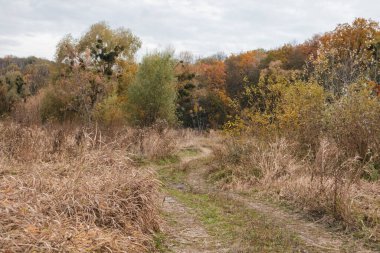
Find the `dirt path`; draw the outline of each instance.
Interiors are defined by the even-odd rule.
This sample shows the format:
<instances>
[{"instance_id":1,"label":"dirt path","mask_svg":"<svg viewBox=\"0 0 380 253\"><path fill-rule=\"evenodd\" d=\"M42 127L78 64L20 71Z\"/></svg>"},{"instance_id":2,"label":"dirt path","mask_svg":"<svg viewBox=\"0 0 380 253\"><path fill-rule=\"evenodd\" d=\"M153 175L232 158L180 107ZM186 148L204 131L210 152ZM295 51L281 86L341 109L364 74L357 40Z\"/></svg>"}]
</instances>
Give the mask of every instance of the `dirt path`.
<instances>
[{"instance_id":1,"label":"dirt path","mask_svg":"<svg viewBox=\"0 0 380 253\"><path fill-rule=\"evenodd\" d=\"M356 243L348 237L341 234L331 232L321 224L308 221L300 214L288 212L268 203L258 200L254 200L230 191L223 191L214 188L207 183L205 179L205 175L208 169L202 162L199 166L192 166L188 173L183 186L190 187L193 191L222 196L229 199L240 202L248 209L262 214L266 216L276 224L295 234L307 245L320 252L373 252L369 250L365 250L361 244ZM168 220L165 232L167 235L167 246L171 252L232 252L222 247L220 242L208 234L206 229L198 219L193 210L183 204L168 193L165 194L163 205L163 211L167 214ZM179 167L185 167L190 163L198 161L208 157L212 154L212 149L198 144L196 148L200 151L197 155L182 157Z\"/></svg>"},{"instance_id":2,"label":"dirt path","mask_svg":"<svg viewBox=\"0 0 380 253\"><path fill-rule=\"evenodd\" d=\"M194 213L194 211L187 207L167 192L163 192L163 199L162 210L165 215L165 222L163 230L167 237L165 242L169 252L182 253L219 253L228 252L217 239L208 234L208 232L198 219ZM183 164L206 157L210 154L211 150L207 149L201 149L202 152L195 156L187 156L182 158L180 162Z\"/></svg>"}]
</instances>

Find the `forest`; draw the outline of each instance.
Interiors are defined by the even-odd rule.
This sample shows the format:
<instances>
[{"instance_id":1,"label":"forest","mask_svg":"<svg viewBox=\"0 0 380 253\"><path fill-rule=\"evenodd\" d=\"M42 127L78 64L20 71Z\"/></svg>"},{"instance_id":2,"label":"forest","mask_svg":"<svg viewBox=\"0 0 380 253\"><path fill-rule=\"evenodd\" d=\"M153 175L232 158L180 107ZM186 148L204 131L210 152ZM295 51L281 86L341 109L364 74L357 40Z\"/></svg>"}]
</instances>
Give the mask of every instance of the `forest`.
<instances>
[{"instance_id":1,"label":"forest","mask_svg":"<svg viewBox=\"0 0 380 253\"><path fill-rule=\"evenodd\" d=\"M69 34L63 37L57 45L54 61L33 57L21 58L14 56L0 57L0 252L380 252L380 24L374 20L357 18L351 22L337 25L334 30L319 34L301 43L290 43L271 49L259 49L227 55L221 52L205 57L194 56L190 51L176 52L172 47L162 51L151 51L139 59L135 56L144 42L125 27L114 28L103 22L93 24L78 39ZM182 233L185 227L190 227L197 236Z\"/></svg>"}]
</instances>

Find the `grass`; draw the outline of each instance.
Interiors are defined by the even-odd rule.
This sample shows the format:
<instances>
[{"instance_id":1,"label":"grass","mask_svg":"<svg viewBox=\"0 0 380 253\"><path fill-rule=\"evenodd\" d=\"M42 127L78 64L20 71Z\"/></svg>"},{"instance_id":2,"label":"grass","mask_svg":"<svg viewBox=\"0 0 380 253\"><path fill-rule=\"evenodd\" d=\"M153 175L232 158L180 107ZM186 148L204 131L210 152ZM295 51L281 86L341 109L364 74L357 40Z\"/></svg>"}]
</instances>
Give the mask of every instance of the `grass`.
<instances>
[{"instance_id":1,"label":"grass","mask_svg":"<svg viewBox=\"0 0 380 253\"><path fill-rule=\"evenodd\" d=\"M200 151L197 148L189 147L188 148L182 149L178 152L178 156L182 157L185 156L194 156L198 154L199 154Z\"/></svg>"},{"instance_id":2,"label":"grass","mask_svg":"<svg viewBox=\"0 0 380 253\"><path fill-rule=\"evenodd\" d=\"M177 152L174 154L170 154L153 160L153 163L160 166L171 165L175 164L180 162L180 158L183 157L189 157L197 155L199 152L199 150L195 148L190 148L192 147L188 148L182 149Z\"/></svg>"},{"instance_id":3,"label":"grass","mask_svg":"<svg viewBox=\"0 0 380 253\"><path fill-rule=\"evenodd\" d=\"M159 171L158 170L160 180L165 184L176 183L184 183L186 178L186 175L184 171L179 170L178 166L174 166L160 168Z\"/></svg>"},{"instance_id":4,"label":"grass","mask_svg":"<svg viewBox=\"0 0 380 253\"><path fill-rule=\"evenodd\" d=\"M179 156L174 154L172 155L170 155L154 160L153 163L158 165L161 166L173 164L178 163L180 160Z\"/></svg>"},{"instance_id":5,"label":"grass","mask_svg":"<svg viewBox=\"0 0 380 253\"><path fill-rule=\"evenodd\" d=\"M154 234L153 237L155 249L156 250L152 252L158 252L163 253L168 251L168 247L165 244L166 238L165 234L161 232L158 232Z\"/></svg>"}]
</instances>

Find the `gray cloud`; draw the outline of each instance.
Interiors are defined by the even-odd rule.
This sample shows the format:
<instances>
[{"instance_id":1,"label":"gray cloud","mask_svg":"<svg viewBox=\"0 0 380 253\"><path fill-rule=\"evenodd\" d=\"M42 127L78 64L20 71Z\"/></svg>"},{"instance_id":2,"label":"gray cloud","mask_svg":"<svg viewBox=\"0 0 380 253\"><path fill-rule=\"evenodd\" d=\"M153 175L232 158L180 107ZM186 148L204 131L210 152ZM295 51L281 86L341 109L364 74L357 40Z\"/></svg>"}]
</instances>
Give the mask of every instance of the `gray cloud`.
<instances>
[{"instance_id":1,"label":"gray cloud","mask_svg":"<svg viewBox=\"0 0 380 253\"><path fill-rule=\"evenodd\" d=\"M6 47L19 46L21 45L18 41L11 38L4 37L0 37L0 44L2 47Z\"/></svg>"},{"instance_id":2,"label":"gray cloud","mask_svg":"<svg viewBox=\"0 0 380 253\"><path fill-rule=\"evenodd\" d=\"M356 17L371 18L380 22L380 2L376 0L337 0L333 1L321 0L317 1L305 0L228 0L141 0L137 1L127 0L64 0L0 0L0 56L11 54L19 56L34 55L52 59L56 44L63 35L71 33L75 36L79 36L92 24L102 20L106 21L113 27L125 26L143 40L143 47L140 51L139 55L155 48L164 48L171 44L177 51L187 50L199 55L207 55L223 50L226 54L258 48L273 48L288 42L296 41L301 42L315 34L331 30L339 23L350 22Z\"/></svg>"}]
</instances>

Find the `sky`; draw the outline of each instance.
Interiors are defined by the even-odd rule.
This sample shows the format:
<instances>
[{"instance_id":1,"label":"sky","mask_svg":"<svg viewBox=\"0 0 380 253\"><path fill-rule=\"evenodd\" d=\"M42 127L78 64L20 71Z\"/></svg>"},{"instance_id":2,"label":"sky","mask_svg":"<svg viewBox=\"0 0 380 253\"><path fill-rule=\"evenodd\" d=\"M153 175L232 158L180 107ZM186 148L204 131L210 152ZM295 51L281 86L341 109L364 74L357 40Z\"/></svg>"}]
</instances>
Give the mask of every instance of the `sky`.
<instances>
[{"instance_id":1,"label":"sky","mask_svg":"<svg viewBox=\"0 0 380 253\"><path fill-rule=\"evenodd\" d=\"M333 30L337 24L351 22L357 17L362 17L380 21L380 0L242 0L238 1L234 0L0 0L0 57L7 55L13 55L21 57L35 56L53 60L57 42L65 35L69 33L78 38L88 29L91 24L101 21L105 21L113 28L123 27L128 28L143 41L142 47L138 53L137 58L146 53L157 49L174 48L176 52L189 51L196 56L208 56L218 52L223 52L228 55L258 48L271 49L287 43L293 43L302 42L316 34Z\"/></svg>"}]
</instances>

